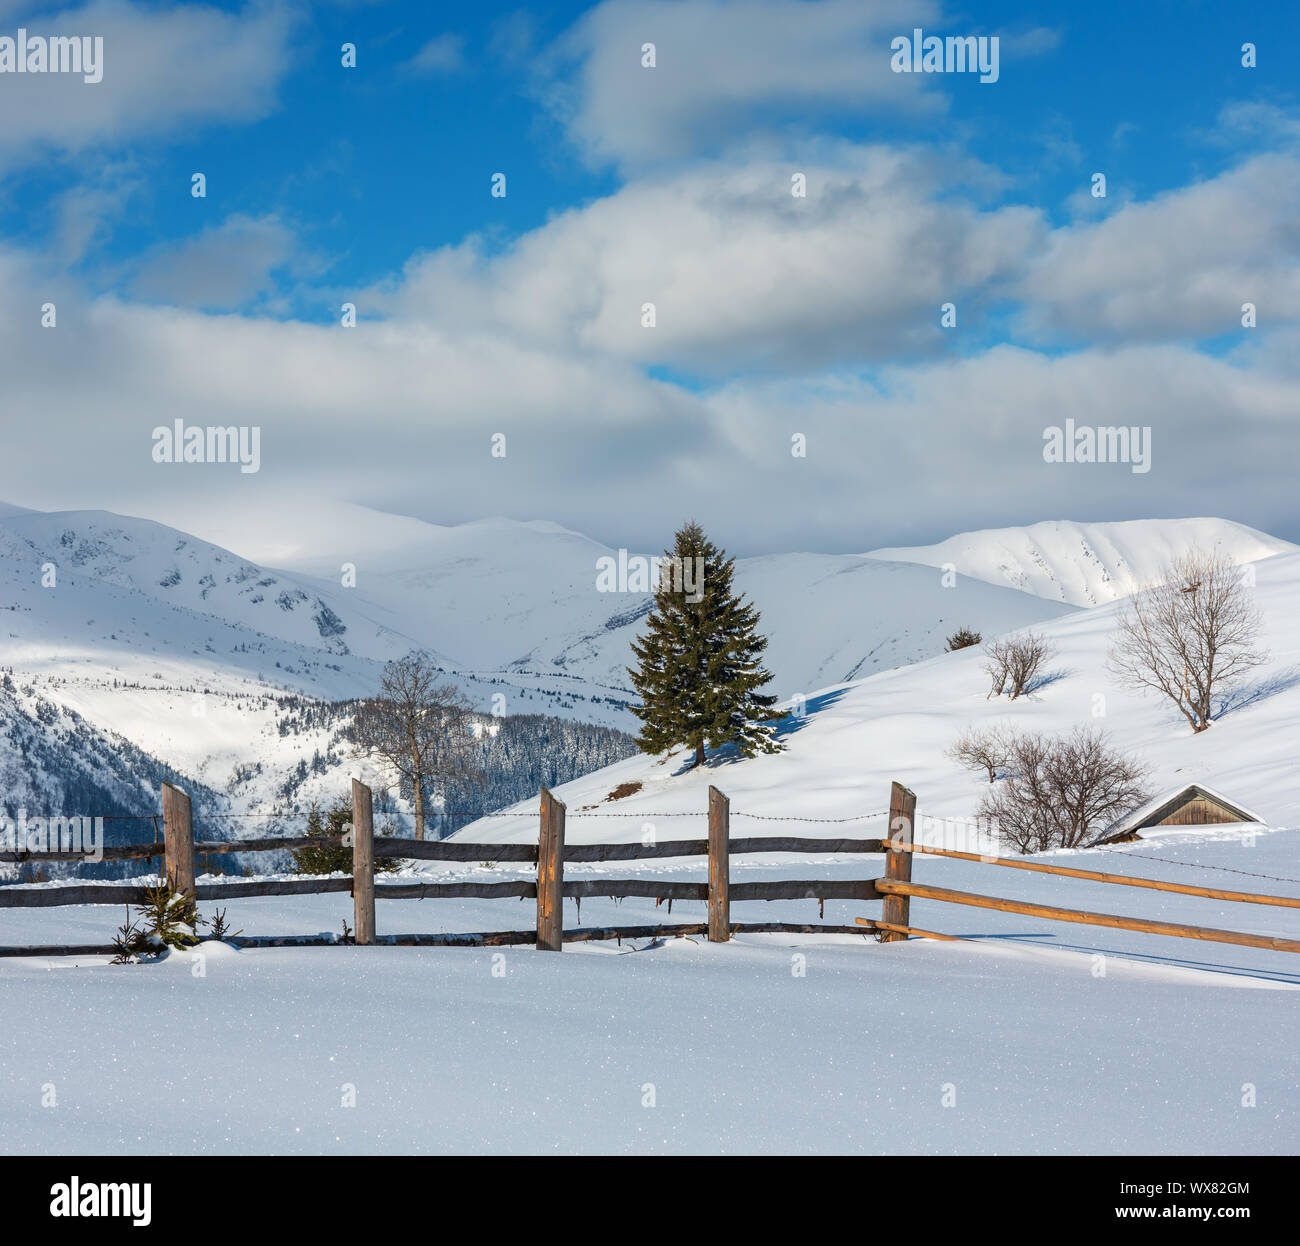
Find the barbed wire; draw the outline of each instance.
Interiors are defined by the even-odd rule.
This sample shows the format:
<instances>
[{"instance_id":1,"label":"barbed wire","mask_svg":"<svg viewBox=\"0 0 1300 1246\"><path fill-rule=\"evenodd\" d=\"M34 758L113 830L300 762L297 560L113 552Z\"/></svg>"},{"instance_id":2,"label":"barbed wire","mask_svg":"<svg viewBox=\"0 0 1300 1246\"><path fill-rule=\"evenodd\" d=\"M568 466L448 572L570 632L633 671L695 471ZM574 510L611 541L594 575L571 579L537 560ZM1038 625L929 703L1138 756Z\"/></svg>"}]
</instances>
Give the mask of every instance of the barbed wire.
<instances>
[{"instance_id":1,"label":"barbed wire","mask_svg":"<svg viewBox=\"0 0 1300 1246\"><path fill-rule=\"evenodd\" d=\"M874 819L880 817L888 817L890 810L851 815L844 817L815 817L800 815L767 815L750 813L742 811L733 811L732 816L745 817L756 820L780 822L841 823Z\"/></svg>"},{"instance_id":2,"label":"barbed wire","mask_svg":"<svg viewBox=\"0 0 1300 1246\"><path fill-rule=\"evenodd\" d=\"M1123 852L1104 848L1101 850L1109 855L1119 855L1181 866L1188 868L1197 868L1240 875L1250 877L1300 885L1300 879L1243 870L1229 867L1184 861L1147 854L1131 852Z\"/></svg>"},{"instance_id":3,"label":"barbed wire","mask_svg":"<svg viewBox=\"0 0 1300 1246\"><path fill-rule=\"evenodd\" d=\"M804 815L768 815L732 809L729 816L776 822L797 822L835 824L869 820L889 816L889 810L835 817L820 817ZM567 818L629 818L708 817L707 810L675 811L595 811L580 809L567 811ZM194 814L195 820L218 820L252 818L271 819L309 818L312 811L290 811L237 812L217 813L199 812ZM441 810L430 816L440 818L466 817L477 819L500 818L528 818L536 816L536 810L514 811L471 811ZM102 815L103 820L131 820L156 821L162 814L144 815Z\"/></svg>"}]
</instances>

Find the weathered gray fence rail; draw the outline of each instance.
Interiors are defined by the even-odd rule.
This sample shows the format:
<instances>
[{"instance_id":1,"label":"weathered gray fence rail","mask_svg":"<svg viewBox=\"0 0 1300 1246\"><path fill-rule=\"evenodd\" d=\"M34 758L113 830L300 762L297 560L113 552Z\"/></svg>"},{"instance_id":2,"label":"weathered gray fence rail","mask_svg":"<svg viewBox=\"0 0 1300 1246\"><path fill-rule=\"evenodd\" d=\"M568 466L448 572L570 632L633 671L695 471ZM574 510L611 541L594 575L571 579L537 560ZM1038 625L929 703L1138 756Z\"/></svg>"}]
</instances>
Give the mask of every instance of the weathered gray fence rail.
<instances>
[{"instance_id":1,"label":"weathered gray fence rail","mask_svg":"<svg viewBox=\"0 0 1300 1246\"><path fill-rule=\"evenodd\" d=\"M163 787L164 842L105 848L104 860L163 858L163 873L176 889L194 892L199 901L348 892L354 897L354 941L360 945L383 943L484 946L535 941L540 950L557 950L572 940L705 934L711 942L726 942L734 931L862 933L860 927L786 923L730 923L731 902L813 899L881 900L876 880L783 880L731 883L730 857L777 853L832 855L880 854L889 847L882 839L783 836L731 838L729 801L717 788L709 788L708 838L645 842L565 845L566 808L548 789L541 790L538 844L419 840L373 835L370 788L354 779L352 830L344 835L194 842L189 796L169 783ZM469 934L377 936L374 919L375 900L535 899L538 919L535 933L509 931ZM217 854L292 850L327 845L351 844L354 872L347 876L195 883L195 859ZM708 922L563 930L562 900L589 897L698 901L707 903ZM396 859L459 862L518 862L536 867L536 881L376 882L374 855ZM73 882L39 886L0 886L0 908L143 903L147 889L139 885ZM708 882L626 878L564 879L565 863L593 863L707 857ZM239 938L240 946L332 945L336 937ZM77 861L85 858L71 853L3 853L2 861ZM0 955L50 955L54 948L0 948ZM889 901L906 925L907 899L891 893ZM902 788L895 783L891 814L903 812ZM70 945L63 952L112 951L95 945ZM906 810L908 844L915 799Z\"/></svg>"}]
</instances>

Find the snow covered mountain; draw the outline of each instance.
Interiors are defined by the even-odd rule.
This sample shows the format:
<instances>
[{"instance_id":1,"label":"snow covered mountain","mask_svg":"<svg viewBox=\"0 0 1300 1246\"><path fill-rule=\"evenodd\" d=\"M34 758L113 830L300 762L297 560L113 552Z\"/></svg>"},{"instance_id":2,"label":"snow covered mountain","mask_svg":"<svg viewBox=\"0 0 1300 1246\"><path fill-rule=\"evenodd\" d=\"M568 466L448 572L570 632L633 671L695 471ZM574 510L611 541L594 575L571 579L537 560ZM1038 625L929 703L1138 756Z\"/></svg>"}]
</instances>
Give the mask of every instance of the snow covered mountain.
<instances>
[{"instance_id":1,"label":"snow covered mountain","mask_svg":"<svg viewBox=\"0 0 1300 1246\"><path fill-rule=\"evenodd\" d=\"M650 601L644 592L598 592L599 560L621 555L592 539L546 522L494 520L442 528L401 517L351 514L332 530L316 528L285 553L295 568L277 571L162 524L95 511L44 513L0 505L0 668L13 674L2 714L0 760L18 792L15 766L31 771L24 792L64 801L94 788L96 808L152 807L160 778L180 774L214 808L258 812L334 794L357 762L340 743L337 720L319 707L373 690L383 662L416 646L427 648L481 709L508 714L541 714L634 730L626 666ZM784 700L803 694L814 708L840 704L843 692L814 697L815 690L904 668L962 670L979 666L972 655L941 657L946 636L962 625L990 636L1032 624L1064 627L1078 612L1073 596L1115 594L1124 574L1138 578L1170 552L1198 542L1225 544L1236 558L1260 557L1293 547L1222 520L1103 525L1052 524L954 538L903 563L900 550L873 555L782 555L739 560L735 581L761 611L775 693ZM127 773L112 763L126 745L137 751ZM796 734L801 740L822 717L815 715ZM1007 550L1023 551L1013 575Z\"/></svg>"},{"instance_id":2,"label":"snow covered mountain","mask_svg":"<svg viewBox=\"0 0 1300 1246\"><path fill-rule=\"evenodd\" d=\"M1237 564L1295 551L1298 547L1243 525L1219 519L1201 518L1095 523L1048 521L1022 527L984 530L960 534L932 546L877 549L870 554L871 558L940 567L951 564L960 574L988 583L1014 588L1050 600L1084 607L1112 602L1152 582L1170 559L1196 546L1220 550Z\"/></svg>"},{"instance_id":3,"label":"snow covered mountain","mask_svg":"<svg viewBox=\"0 0 1300 1246\"><path fill-rule=\"evenodd\" d=\"M563 675L627 694L630 645L652 603L646 591L600 591L597 582L602 559L626 563L660 551L620 551L551 523L497 519L446 527L352 510L353 521L314 532L312 546L285 552L295 574L326 578L348 562L357 566L357 591L426 646L447 654L459 670ZM930 567L895 565L862 555L787 554L737 560L735 585L758 605L770 643L766 658L778 696L789 697L823 685L915 661L943 650L945 637L962 624L993 634L1058 616L1070 607L959 575L948 587Z\"/></svg>"},{"instance_id":4,"label":"snow covered mountain","mask_svg":"<svg viewBox=\"0 0 1300 1246\"><path fill-rule=\"evenodd\" d=\"M175 612L218 619L231 626L280 641L338 655L351 653L383 660L408 650L412 642L372 608L368 610L339 588L269 571L221 548L152 521L98 511L30 512L0 515L0 563L7 600L34 605L38 593L54 599L71 577L73 597L95 592L110 600L130 600L138 610L172 618ZM78 638L83 643L91 638L83 632Z\"/></svg>"}]
</instances>

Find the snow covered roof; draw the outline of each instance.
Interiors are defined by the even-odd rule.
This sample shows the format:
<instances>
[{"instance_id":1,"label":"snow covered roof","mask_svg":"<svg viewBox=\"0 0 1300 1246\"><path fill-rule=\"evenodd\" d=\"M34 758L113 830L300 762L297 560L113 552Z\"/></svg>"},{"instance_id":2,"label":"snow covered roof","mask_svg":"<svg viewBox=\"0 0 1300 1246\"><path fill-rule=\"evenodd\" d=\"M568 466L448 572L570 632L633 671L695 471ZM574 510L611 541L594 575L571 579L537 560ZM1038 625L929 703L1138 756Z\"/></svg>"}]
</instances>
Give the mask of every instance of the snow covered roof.
<instances>
[{"instance_id":1,"label":"snow covered roof","mask_svg":"<svg viewBox=\"0 0 1300 1246\"><path fill-rule=\"evenodd\" d=\"M1129 831L1152 822L1158 822L1168 807L1187 796L1196 795L1206 798L1233 814L1242 822L1253 823L1263 823L1262 818L1203 783L1190 783L1166 792L1144 803L1108 827L1101 838L1109 838Z\"/></svg>"}]
</instances>

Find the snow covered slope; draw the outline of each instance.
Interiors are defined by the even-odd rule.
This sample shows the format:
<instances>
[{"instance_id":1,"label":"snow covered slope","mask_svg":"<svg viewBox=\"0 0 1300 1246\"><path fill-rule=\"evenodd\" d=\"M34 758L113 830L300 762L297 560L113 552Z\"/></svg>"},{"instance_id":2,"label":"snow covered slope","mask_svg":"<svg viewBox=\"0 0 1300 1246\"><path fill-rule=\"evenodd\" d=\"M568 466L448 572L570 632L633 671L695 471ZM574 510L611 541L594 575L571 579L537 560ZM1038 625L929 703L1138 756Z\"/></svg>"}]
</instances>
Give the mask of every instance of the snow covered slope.
<instances>
[{"instance_id":1,"label":"snow covered slope","mask_svg":"<svg viewBox=\"0 0 1300 1246\"><path fill-rule=\"evenodd\" d=\"M248 812L298 806L344 789L348 770L380 782L380 773L355 761L337 738L338 724L311 709L320 702L364 696L376 688L383 662L424 642L393 627L383 609L334 583L277 573L163 525L99 512L38 513L12 508L0 518L0 667L7 673L0 694L0 808L123 814L157 809L158 782L168 778L185 783L196 800L196 815L217 806ZM563 674L508 674L453 675L477 705L489 709L496 694L505 695L504 713L542 713L609 725L628 716L619 703Z\"/></svg>"},{"instance_id":2,"label":"snow covered slope","mask_svg":"<svg viewBox=\"0 0 1300 1246\"><path fill-rule=\"evenodd\" d=\"M290 775L309 769L292 797L304 800L337 787L350 760L329 728L301 710L296 699L332 700L363 695L375 687L382 662L417 645L430 650L482 709L542 713L634 730L625 668L649 603L644 593L596 591L597 560L618 552L551 523L495 520L444 529L390 515L309 536L293 554L299 564L293 572L275 571L164 525L97 512L41 513L7 507L0 515L0 667L11 669L22 693L12 712L32 716L42 701L81 717L80 729L97 733L96 756L109 757L115 732L148 755L150 768L172 767L244 810L276 808ZM810 696L814 709L835 710L849 694L812 695L816 689L897 669L909 688L911 662L949 679L964 671L987 713L976 655L941 657L945 635L964 625L990 636L1028 625L1067 626L1075 606L959 574L950 585L936 568L858 555L793 554L741 560L736 583L760 607L778 697ZM1150 565L1195 539L1232 539L1248 551L1270 553L1284 544L1219 521L1188 521L1187 525L1108 525L1113 568ZM1111 583L1095 576L1093 564L1062 537L1053 556L1054 582ZM908 738L909 724L892 724L882 744L869 735L843 765L858 779L865 764ZM792 739L816 738L825 720L819 712ZM916 702L944 706L946 687L937 684ZM341 586L343 564L356 567L356 588ZM1037 525L1031 532L1060 534L1073 525ZM836 763L838 743L827 742L824 761ZM1156 543L1156 555L1138 546L1144 532ZM826 792L844 781L828 774Z\"/></svg>"},{"instance_id":3,"label":"snow covered slope","mask_svg":"<svg viewBox=\"0 0 1300 1246\"><path fill-rule=\"evenodd\" d=\"M290 572L272 570L162 524L100 512L18 513L0 517L0 599L15 611L5 659L24 670L65 671L70 664L115 669L125 653L190 664L189 683L206 683L223 672L324 698L358 695L373 684L378 664L418 646L427 650L485 706L493 693L505 693L508 712L537 710L630 728L630 642L641 629L651 598L642 591L599 591L598 562L619 552L551 523L492 520L444 528L390 516L312 540L313 553ZM946 635L962 624L993 634L1062 614L1069 607L961 577L949 588L931 568L880 562L857 555L795 554L738 562L736 584L758 604L770 642L767 660L781 698L942 652ZM343 567L355 568L355 587L341 587Z\"/></svg>"},{"instance_id":4,"label":"snow covered slope","mask_svg":"<svg viewBox=\"0 0 1300 1246\"><path fill-rule=\"evenodd\" d=\"M686 752L667 759L633 758L558 789L571 812L567 835L575 840L638 838L657 812L703 814L709 784L720 786L732 800L733 826L739 834L789 833L790 822L745 821L744 815L842 818L886 809L890 781L897 778L917 793L919 813L942 819L970 818L986 784L951 761L944 752L966 726L1004 722L1021 729L1063 732L1080 723L1103 727L1117 745L1151 763L1153 790L1201 781L1258 811L1273 826L1300 827L1300 775L1296 764L1300 695L1300 564L1299 552L1269 557L1257 564L1257 601L1264 615L1270 660L1231 698L1210 730L1193 736L1170 703L1119 688L1104 668L1118 605L1112 604L1074 613L1040 627L1057 648L1045 686L1016 702L988 698L981 650L965 650L821 691L809 700L802 720L787 720L784 753L741 760L724 754L698 772L687 770ZM488 840L507 833L520 839L536 838L535 808L526 807L516 819L495 818L468 826L461 835ZM611 804L605 799L617 784L641 783L640 792ZM944 834L938 822L922 824L922 833ZM857 828L870 835L872 821Z\"/></svg>"},{"instance_id":5,"label":"snow covered slope","mask_svg":"<svg viewBox=\"0 0 1300 1246\"><path fill-rule=\"evenodd\" d=\"M1095 523L1048 521L1024 527L985 530L957 535L932 546L888 548L871 551L872 558L942 567L950 564L961 574L988 583L1015 588L1046 599L1087 607L1117 600L1156 579L1164 563L1196 546L1221 550L1237 564L1297 550L1296 546L1246 526L1221 519L1202 518Z\"/></svg>"},{"instance_id":6,"label":"snow covered slope","mask_svg":"<svg viewBox=\"0 0 1300 1246\"><path fill-rule=\"evenodd\" d=\"M837 682L922 660L944 650L946 637L965 624L992 636L1063 614L1068 608L1023 594L961 577L948 589L931 568L884 563L855 555L790 554L737 561L734 585L759 607L762 631L770 641L763 660L774 676L771 690L783 700ZM650 600L623 594L621 610L582 634L551 639L534 651L534 658L608 684L627 684L626 668L632 661L629 644L642 629Z\"/></svg>"}]
</instances>

